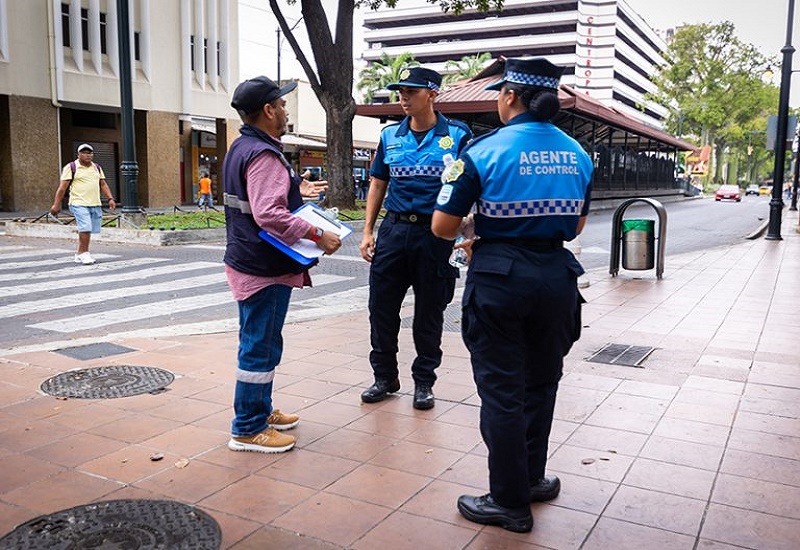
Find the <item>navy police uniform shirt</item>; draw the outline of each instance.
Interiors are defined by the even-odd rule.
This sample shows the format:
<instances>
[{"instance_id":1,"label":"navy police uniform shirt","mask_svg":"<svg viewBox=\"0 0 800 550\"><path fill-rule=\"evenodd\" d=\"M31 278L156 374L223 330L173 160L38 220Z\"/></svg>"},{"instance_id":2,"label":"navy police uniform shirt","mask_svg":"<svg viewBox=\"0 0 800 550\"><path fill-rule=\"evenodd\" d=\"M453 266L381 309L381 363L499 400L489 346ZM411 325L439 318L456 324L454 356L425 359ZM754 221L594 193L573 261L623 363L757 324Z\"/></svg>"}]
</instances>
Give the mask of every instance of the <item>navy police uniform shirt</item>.
<instances>
[{"instance_id":1,"label":"navy police uniform shirt","mask_svg":"<svg viewBox=\"0 0 800 550\"><path fill-rule=\"evenodd\" d=\"M529 113L523 113L510 120L507 125L476 139L466 147L457 161L448 166L442 178L444 183L437 199L436 209L460 217L468 214L473 204L478 204L475 219L475 233L482 238L495 238L548 239L569 241L576 237L578 218L588 213L591 196L592 161L577 141L549 122L535 122Z\"/></svg>"},{"instance_id":2,"label":"navy police uniform shirt","mask_svg":"<svg viewBox=\"0 0 800 550\"><path fill-rule=\"evenodd\" d=\"M450 159L455 159L472 137L469 127L460 121L450 120L437 112L437 123L419 143L410 128L410 118L407 117L399 123L388 126L382 130L379 144L370 171L370 176L389 182L387 194L384 205L388 211L403 213L432 214L438 193L442 186L441 176L445 166L444 158L448 154Z\"/></svg>"}]
</instances>

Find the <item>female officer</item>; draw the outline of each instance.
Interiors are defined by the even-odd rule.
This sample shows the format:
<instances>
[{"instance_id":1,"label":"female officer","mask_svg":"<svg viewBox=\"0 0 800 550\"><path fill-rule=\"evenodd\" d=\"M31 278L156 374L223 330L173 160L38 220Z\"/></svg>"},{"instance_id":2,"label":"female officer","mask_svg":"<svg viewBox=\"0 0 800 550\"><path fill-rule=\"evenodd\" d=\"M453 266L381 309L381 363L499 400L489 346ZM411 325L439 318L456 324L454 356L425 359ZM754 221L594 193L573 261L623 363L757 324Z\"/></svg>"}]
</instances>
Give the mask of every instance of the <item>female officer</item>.
<instances>
[{"instance_id":1,"label":"female officer","mask_svg":"<svg viewBox=\"0 0 800 550\"><path fill-rule=\"evenodd\" d=\"M503 78L486 89L499 90L498 113L505 126L472 141L442 176L443 183L432 222L432 232L440 238L455 239L463 218L476 203L475 232L479 239L475 242L462 302L462 335L471 356L474 377L481 400L480 428L488 453L490 492L482 496L460 496L457 507L463 516L477 523L498 525L515 532L530 532L533 522L529 503L556 498L561 486L557 477L544 474L558 382L562 373L563 359L577 338L579 306L576 280L584 270L562 242L574 239L584 226L590 200L592 161L579 144L548 121L560 110L557 92L562 69L541 58L507 59Z\"/></svg>"}]
</instances>

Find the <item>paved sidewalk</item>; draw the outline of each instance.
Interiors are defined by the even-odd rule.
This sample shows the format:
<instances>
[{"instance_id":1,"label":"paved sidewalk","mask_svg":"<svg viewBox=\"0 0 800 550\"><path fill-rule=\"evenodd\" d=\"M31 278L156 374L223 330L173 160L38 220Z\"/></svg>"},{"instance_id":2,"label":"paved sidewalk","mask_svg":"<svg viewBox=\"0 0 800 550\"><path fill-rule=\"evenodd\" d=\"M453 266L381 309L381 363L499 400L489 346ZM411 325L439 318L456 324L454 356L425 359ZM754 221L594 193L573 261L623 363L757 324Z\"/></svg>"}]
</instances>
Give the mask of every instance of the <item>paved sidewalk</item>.
<instances>
[{"instance_id":1,"label":"paved sidewalk","mask_svg":"<svg viewBox=\"0 0 800 550\"><path fill-rule=\"evenodd\" d=\"M457 495L487 490L486 454L478 429L478 405L467 354L458 333L446 333L435 409L416 412L411 405L412 383L404 367L401 394L377 405L361 405L358 395L370 382L367 314L351 314L286 326L286 352L276 378L276 405L301 414L298 449L279 455L236 453L227 449L236 344L236 333L115 342L137 351L83 362L51 351L0 356L0 534L33 517L93 501L126 498L171 499L200 506L221 524L224 548L487 549L528 548L579 549L795 549L800 547L800 243L796 213L786 211L781 243L757 240L666 260L665 280L656 281L653 273L592 274L592 286L585 290L584 335L568 357L557 405L549 469L562 478L563 492L554 502L533 505L535 524L532 533L518 534L470 523L459 516L455 504ZM166 393L107 400L59 400L38 391L43 380L69 369L116 364L158 367L178 375ZM657 348L640 368L586 362L587 357L609 342ZM410 329L401 333L402 364L412 359ZM164 461L149 461L152 453L164 453Z\"/></svg>"}]
</instances>

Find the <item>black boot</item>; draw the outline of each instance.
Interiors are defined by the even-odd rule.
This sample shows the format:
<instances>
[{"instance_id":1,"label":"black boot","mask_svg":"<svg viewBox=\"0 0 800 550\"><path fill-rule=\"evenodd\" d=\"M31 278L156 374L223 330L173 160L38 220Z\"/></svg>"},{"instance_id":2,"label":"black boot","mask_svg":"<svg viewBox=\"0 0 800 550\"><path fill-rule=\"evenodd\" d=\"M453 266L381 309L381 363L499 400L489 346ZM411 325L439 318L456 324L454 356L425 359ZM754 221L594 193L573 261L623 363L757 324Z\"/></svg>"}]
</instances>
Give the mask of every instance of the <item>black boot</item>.
<instances>
[{"instance_id":1,"label":"black boot","mask_svg":"<svg viewBox=\"0 0 800 550\"><path fill-rule=\"evenodd\" d=\"M392 381L378 380L371 386L361 394L361 400L365 403L376 403L384 400L387 396L387 394L396 392L400 390L400 383L398 378Z\"/></svg>"},{"instance_id":2,"label":"black boot","mask_svg":"<svg viewBox=\"0 0 800 550\"><path fill-rule=\"evenodd\" d=\"M496 503L489 493L482 496L474 496L462 495L458 500L458 510L465 518L476 523L491 525L497 525L507 530L515 532L530 532L533 526L533 518L529 507L507 508Z\"/></svg>"},{"instance_id":3,"label":"black boot","mask_svg":"<svg viewBox=\"0 0 800 550\"><path fill-rule=\"evenodd\" d=\"M531 502L542 502L551 500L557 497L560 491L560 481L558 477L553 475L546 475L530 486L530 498Z\"/></svg>"},{"instance_id":4,"label":"black boot","mask_svg":"<svg viewBox=\"0 0 800 550\"><path fill-rule=\"evenodd\" d=\"M413 404L413 408L420 410L427 410L433 408L435 404L435 398L431 387L427 385L419 384L415 386L415 390Z\"/></svg>"}]
</instances>

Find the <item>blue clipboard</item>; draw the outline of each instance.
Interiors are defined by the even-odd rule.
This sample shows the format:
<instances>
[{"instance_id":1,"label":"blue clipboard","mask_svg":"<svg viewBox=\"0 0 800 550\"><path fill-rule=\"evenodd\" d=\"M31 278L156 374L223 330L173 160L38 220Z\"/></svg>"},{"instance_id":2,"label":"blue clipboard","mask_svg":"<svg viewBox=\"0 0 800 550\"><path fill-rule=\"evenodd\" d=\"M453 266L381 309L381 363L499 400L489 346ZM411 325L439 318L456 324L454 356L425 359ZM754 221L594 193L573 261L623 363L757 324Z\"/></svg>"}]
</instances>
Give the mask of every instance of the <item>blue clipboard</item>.
<instances>
[{"instance_id":1,"label":"blue clipboard","mask_svg":"<svg viewBox=\"0 0 800 550\"><path fill-rule=\"evenodd\" d=\"M308 266L317 261L320 256L324 255L324 251L317 246L314 242L308 239L301 238L293 245L288 245L276 237L264 230L260 230L258 234L261 239L269 243L302 266ZM291 213L326 231L336 232L343 240L352 233L352 228L329 215L326 211L312 203L307 203Z\"/></svg>"}]
</instances>

